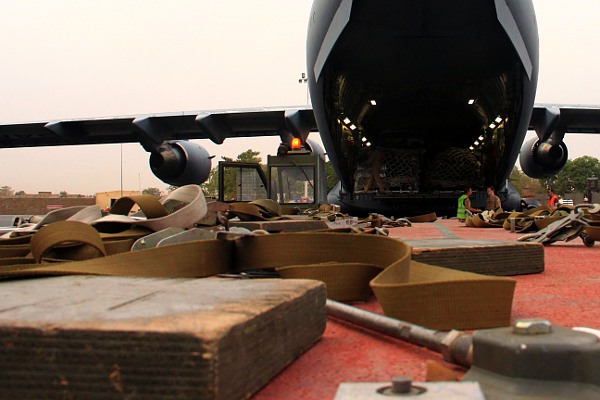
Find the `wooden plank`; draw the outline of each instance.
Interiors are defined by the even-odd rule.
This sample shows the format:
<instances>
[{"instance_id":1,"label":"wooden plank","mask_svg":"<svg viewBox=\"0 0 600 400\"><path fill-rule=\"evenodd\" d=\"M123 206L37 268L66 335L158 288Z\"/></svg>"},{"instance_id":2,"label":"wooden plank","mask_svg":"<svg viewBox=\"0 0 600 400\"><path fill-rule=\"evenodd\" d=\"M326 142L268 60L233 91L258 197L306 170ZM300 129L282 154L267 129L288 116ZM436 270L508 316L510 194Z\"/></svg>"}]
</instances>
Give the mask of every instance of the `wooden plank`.
<instances>
[{"instance_id":1,"label":"wooden plank","mask_svg":"<svg viewBox=\"0 0 600 400\"><path fill-rule=\"evenodd\" d=\"M536 243L509 242L485 240L447 239L430 239L426 240L406 240L407 243L413 247L412 259L419 262L443 267L481 274L499 276L509 276L539 273L544 272L544 250L543 245Z\"/></svg>"},{"instance_id":2,"label":"wooden plank","mask_svg":"<svg viewBox=\"0 0 600 400\"><path fill-rule=\"evenodd\" d=\"M321 337L325 327L325 289L322 283L305 280L248 280L213 278L199 279L146 279L86 276L63 277L1 282L0 298L0 398L37 399L42 398L85 399L159 399L174 398L241 399L248 398Z\"/></svg>"},{"instance_id":3,"label":"wooden plank","mask_svg":"<svg viewBox=\"0 0 600 400\"><path fill-rule=\"evenodd\" d=\"M258 229L262 229L271 233L288 232L297 232L319 230L325 230L329 228L326 222L320 219L289 219L287 220L259 221L237 221L235 220L229 221L229 225L232 226L242 227L253 231Z\"/></svg>"}]
</instances>

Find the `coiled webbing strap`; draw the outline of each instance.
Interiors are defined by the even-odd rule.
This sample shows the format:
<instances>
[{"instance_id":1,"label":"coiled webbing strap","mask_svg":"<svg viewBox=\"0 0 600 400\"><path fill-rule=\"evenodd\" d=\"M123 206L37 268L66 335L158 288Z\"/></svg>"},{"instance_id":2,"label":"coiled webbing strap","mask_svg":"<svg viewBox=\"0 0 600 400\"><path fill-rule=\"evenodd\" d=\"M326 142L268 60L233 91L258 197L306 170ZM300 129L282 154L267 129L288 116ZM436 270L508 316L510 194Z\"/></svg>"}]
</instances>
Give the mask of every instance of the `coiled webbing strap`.
<instances>
[{"instance_id":1,"label":"coiled webbing strap","mask_svg":"<svg viewBox=\"0 0 600 400\"><path fill-rule=\"evenodd\" d=\"M86 224L74 222L63 222L50 225L40 230L31 242L33 259L2 259L0 266L0 277L12 279L39 276L82 274L146 277L198 278L253 269L275 268L283 278L317 279L327 283L328 297L343 301L363 301L369 299L373 290L387 316L439 330L460 329L477 329L509 325L515 281L507 278L487 276L417 263L411 260L411 247L399 240L383 236L320 232L288 233L240 237L234 240L205 240L181 243L132 252L121 253L78 261L45 260L45 256L52 247L70 245L76 242L94 248L101 254L103 242L93 238L93 228Z\"/></svg>"}]
</instances>

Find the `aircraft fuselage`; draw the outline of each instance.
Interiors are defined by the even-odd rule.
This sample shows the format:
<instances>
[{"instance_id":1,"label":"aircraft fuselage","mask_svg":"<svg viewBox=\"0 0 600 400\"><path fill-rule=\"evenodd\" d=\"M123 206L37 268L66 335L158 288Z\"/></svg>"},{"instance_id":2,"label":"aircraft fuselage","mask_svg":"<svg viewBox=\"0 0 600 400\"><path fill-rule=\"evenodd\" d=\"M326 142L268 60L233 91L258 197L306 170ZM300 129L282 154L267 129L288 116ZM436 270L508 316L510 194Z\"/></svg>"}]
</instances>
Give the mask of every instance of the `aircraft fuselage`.
<instances>
[{"instance_id":1,"label":"aircraft fuselage","mask_svg":"<svg viewBox=\"0 0 600 400\"><path fill-rule=\"evenodd\" d=\"M316 120L324 145L342 183L341 201L349 210L398 211L396 215L435 211L451 215L459 194L468 185L478 190L490 185L502 189L516 160L531 118L538 76L538 35L532 0L314 0L310 18L307 43L307 61L310 93Z\"/></svg>"}]
</instances>

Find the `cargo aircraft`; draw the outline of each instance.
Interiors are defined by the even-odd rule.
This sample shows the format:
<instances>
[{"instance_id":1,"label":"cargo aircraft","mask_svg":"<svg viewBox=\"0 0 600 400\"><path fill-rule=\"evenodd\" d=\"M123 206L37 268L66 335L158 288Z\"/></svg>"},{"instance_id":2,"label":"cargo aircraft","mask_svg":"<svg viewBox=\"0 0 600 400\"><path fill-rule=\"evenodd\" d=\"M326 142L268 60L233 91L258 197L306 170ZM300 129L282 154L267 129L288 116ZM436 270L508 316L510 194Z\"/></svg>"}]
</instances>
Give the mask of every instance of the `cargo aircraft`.
<instances>
[{"instance_id":1,"label":"cargo aircraft","mask_svg":"<svg viewBox=\"0 0 600 400\"><path fill-rule=\"evenodd\" d=\"M474 204L484 201L485 186L494 186L500 194L505 209L517 208L519 197L506 181L519 155L522 171L534 178L552 176L563 168L569 156L563 140L565 133L600 133L600 107L538 105L534 104L538 77L538 33L532 0L315 0L310 15L307 38L307 75L312 107L232 110L132 116L119 118L51 121L0 126L0 147L46 146L138 142L150 153L150 167L156 176L172 185L202 183L209 175L211 164L209 153L188 139L207 138L220 145L229 137L279 135L284 149L297 137L306 145L309 132L319 132L327 154L341 183L331 197L350 213L379 212L398 216L431 212L453 215L456 201L465 185L478 190ZM535 130L537 137L523 144L527 130Z\"/></svg>"}]
</instances>

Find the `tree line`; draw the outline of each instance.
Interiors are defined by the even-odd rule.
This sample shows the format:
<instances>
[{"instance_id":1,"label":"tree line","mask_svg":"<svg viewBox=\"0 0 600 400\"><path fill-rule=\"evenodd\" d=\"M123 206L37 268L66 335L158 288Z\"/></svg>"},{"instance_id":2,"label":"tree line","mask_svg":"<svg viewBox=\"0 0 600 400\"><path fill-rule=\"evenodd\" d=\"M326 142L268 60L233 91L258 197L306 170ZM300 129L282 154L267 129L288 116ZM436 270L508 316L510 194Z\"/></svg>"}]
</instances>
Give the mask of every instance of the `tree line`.
<instances>
[{"instance_id":1,"label":"tree line","mask_svg":"<svg viewBox=\"0 0 600 400\"><path fill-rule=\"evenodd\" d=\"M522 196L532 196L545 194L547 188L553 188L556 193L564 197L574 193L585 193L588 188L588 178L600 177L600 160L590 156L584 156L568 161L562 171L552 178L540 179L530 178L515 166L510 174L509 181ZM259 151L249 149L239 154L236 158L223 157L223 161L230 162L259 163L266 174L267 168L262 162ZM211 197L217 197L218 191L218 166L213 166L208 179L201 186L206 196ZM327 175L327 191L331 190L336 185L338 180L330 162L326 162ZM176 187L168 187L167 192L173 191ZM230 188L233 185L225 185Z\"/></svg>"},{"instance_id":2,"label":"tree line","mask_svg":"<svg viewBox=\"0 0 600 400\"><path fill-rule=\"evenodd\" d=\"M555 176L544 179L534 179L527 176L515 166L510 174L509 181L521 195L537 195L545 193L547 188L553 188L556 193L565 196L575 193L586 193L588 189L588 178L600 178L600 160L590 156L584 156L568 161L562 171ZM234 162L259 163L266 173L266 165L262 163L259 151L249 149L239 154L236 158L223 157L223 161ZM218 166L214 166L211 171L208 180L201 185L206 196L216 197L218 192ZM338 181L330 162L327 162L327 191L331 190ZM15 191L9 186L0 186L0 197L10 197L24 195L23 191ZM144 189L142 193L161 197L165 194L160 189L152 187ZM164 190L168 193L177 188L173 186L169 186ZM59 196L67 198L67 191L62 191Z\"/></svg>"},{"instance_id":3,"label":"tree line","mask_svg":"<svg viewBox=\"0 0 600 400\"><path fill-rule=\"evenodd\" d=\"M597 158L589 156L583 156L572 160L568 160L562 171L558 174L552 177L544 179L534 179L527 176L516 167L513 167L509 180L516 190L523 195L527 193L538 194L544 193L547 188L552 188L558 194L564 196L575 193L585 193L588 189L588 178L596 178L600 177L600 162Z\"/></svg>"}]
</instances>

